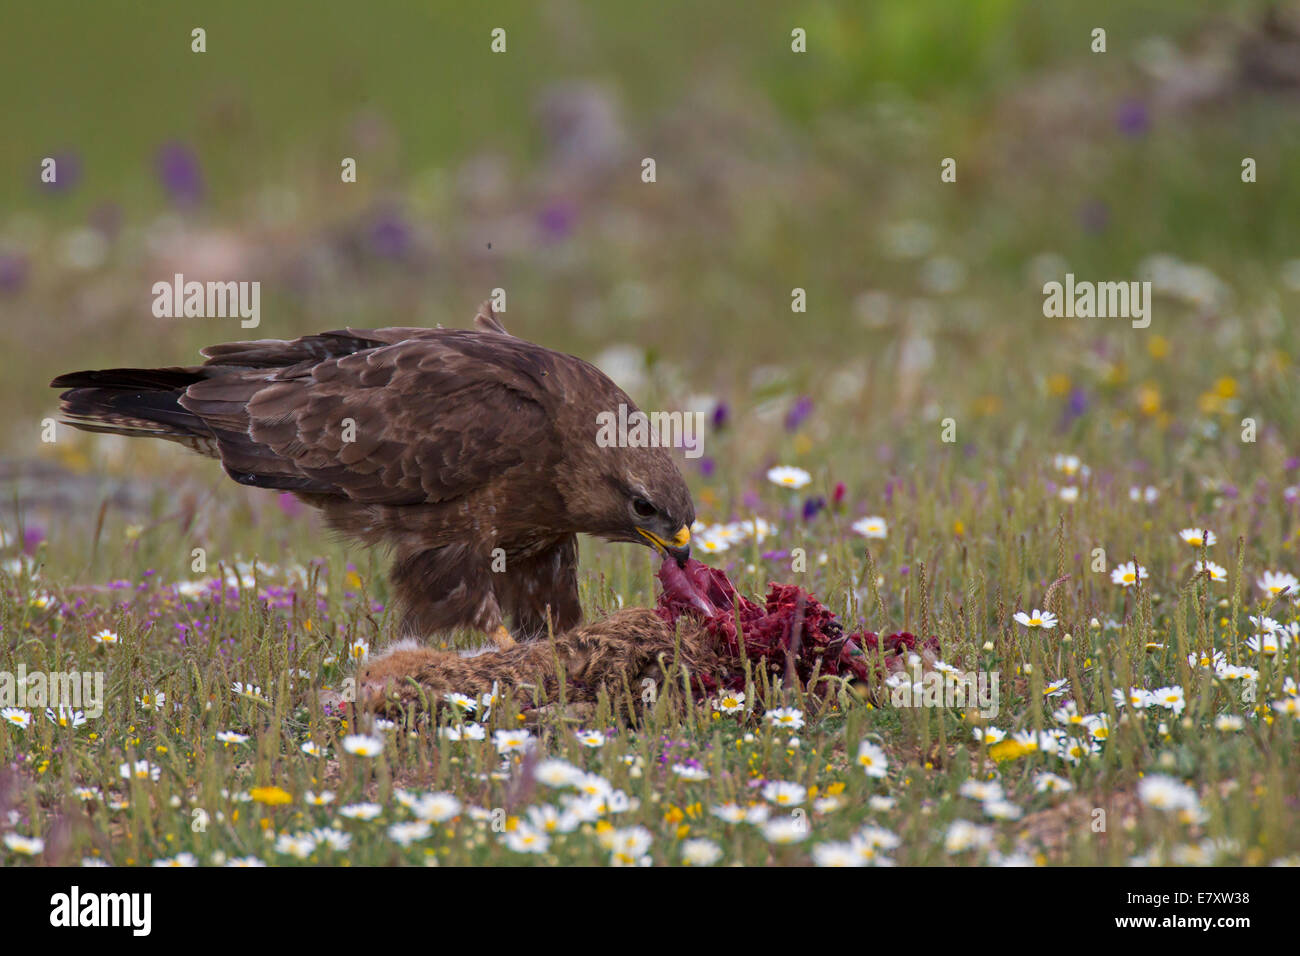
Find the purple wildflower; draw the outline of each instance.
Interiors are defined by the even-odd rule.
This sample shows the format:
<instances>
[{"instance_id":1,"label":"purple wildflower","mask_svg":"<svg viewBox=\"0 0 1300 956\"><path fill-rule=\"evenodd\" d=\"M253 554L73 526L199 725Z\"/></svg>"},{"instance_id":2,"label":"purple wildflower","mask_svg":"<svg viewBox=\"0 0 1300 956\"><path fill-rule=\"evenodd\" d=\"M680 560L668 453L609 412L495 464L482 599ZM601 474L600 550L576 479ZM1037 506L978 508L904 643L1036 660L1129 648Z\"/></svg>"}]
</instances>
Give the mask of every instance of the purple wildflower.
<instances>
[{"instance_id":1,"label":"purple wildflower","mask_svg":"<svg viewBox=\"0 0 1300 956\"><path fill-rule=\"evenodd\" d=\"M197 204L204 196L204 184L198 157L191 148L178 142L171 142L161 147L156 154L156 169L160 181L172 200L179 205L190 206Z\"/></svg>"},{"instance_id":2,"label":"purple wildflower","mask_svg":"<svg viewBox=\"0 0 1300 956\"><path fill-rule=\"evenodd\" d=\"M792 432L797 431L811 414L813 409L813 403L811 398L807 396L801 396L795 402L786 415L785 424L786 430Z\"/></svg>"},{"instance_id":3,"label":"purple wildflower","mask_svg":"<svg viewBox=\"0 0 1300 956\"><path fill-rule=\"evenodd\" d=\"M55 161L55 181L46 182L42 177L39 181L42 189L52 193L62 193L67 192L74 188L80 180L82 169L81 159L77 154L69 151L64 151L52 154L49 158ZM39 176L44 176L44 163L41 164Z\"/></svg>"},{"instance_id":4,"label":"purple wildflower","mask_svg":"<svg viewBox=\"0 0 1300 956\"><path fill-rule=\"evenodd\" d=\"M403 216L395 210L384 210L372 221L369 232L369 245L374 254L382 258L393 259L404 259L410 251L412 242L412 233L409 225Z\"/></svg>"},{"instance_id":5,"label":"purple wildflower","mask_svg":"<svg viewBox=\"0 0 1300 956\"><path fill-rule=\"evenodd\" d=\"M20 291L25 284L28 272L28 263L25 257L19 254L8 254L0 253L0 292L11 294Z\"/></svg>"},{"instance_id":6,"label":"purple wildflower","mask_svg":"<svg viewBox=\"0 0 1300 956\"><path fill-rule=\"evenodd\" d=\"M542 232L547 239L556 241L568 238L572 233L576 219L576 211L571 204L561 201L553 201L543 208L538 216L538 223Z\"/></svg>"},{"instance_id":7,"label":"purple wildflower","mask_svg":"<svg viewBox=\"0 0 1300 956\"><path fill-rule=\"evenodd\" d=\"M26 525L23 530L23 549L25 553L29 555L33 554L45 539L45 535L44 531L41 527L33 525Z\"/></svg>"},{"instance_id":8,"label":"purple wildflower","mask_svg":"<svg viewBox=\"0 0 1300 956\"><path fill-rule=\"evenodd\" d=\"M1146 105L1139 100L1129 100L1121 104L1116 113L1116 126L1122 135L1132 138L1137 138L1146 134L1150 127L1150 118Z\"/></svg>"}]
</instances>

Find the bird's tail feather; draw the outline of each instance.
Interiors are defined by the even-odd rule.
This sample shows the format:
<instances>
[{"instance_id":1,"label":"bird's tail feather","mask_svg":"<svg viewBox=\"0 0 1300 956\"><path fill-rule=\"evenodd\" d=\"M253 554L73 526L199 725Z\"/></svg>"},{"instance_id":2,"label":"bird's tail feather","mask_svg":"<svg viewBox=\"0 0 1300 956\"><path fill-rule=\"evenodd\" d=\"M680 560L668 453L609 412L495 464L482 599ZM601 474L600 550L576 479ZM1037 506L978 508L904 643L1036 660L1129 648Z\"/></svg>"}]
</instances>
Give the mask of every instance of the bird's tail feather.
<instances>
[{"instance_id":1,"label":"bird's tail feather","mask_svg":"<svg viewBox=\"0 0 1300 956\"><path fill-rule=\"evenodd\" d=\"M90 370L62 375L50 382L52 387L69 389L60 395L60 410L65 423L84 431L139 437L155 437L178 442L209 456L216 456L215 436L203 420L182 407L179 401L188 386L204 378L202 369L173 367L154 369L120 369Z\"/></svg>"}]
</instances>

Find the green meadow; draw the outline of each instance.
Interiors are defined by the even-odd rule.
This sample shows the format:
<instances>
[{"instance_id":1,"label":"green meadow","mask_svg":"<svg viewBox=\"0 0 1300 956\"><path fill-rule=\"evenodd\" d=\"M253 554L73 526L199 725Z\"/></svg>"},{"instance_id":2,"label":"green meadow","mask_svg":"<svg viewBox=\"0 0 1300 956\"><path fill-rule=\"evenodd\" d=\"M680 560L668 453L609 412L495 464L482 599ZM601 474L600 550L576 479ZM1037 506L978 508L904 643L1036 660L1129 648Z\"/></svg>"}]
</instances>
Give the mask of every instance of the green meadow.
<instances>
[{"instance_id":1,"label":"green meadow","mask_svg":"<svg viewBox=\"0 0 1300 956\"><path fill-rule=\"evenodd\" d=\"M1295 403L1300 307L1299 17L1258 3L1043 4L1021 0L885 3L324 3L276 6L241 1L180 10L124 2L31 4L6 14L0 58L7 103L0 146L0 347L6 355L0 435L0 862L4 865L1266 865L1300 863L1300 558L1300 411ZM89 435L58 424L52 377L76 369L194 364L203 345L353 327L467 325L496 289L511 333L594 361L645 409L702 413L703 454L679 460L696 502L694 553L757 598L775 581L805 587L852 629L936 639L939 650L888 683L750 681L736 700L691 694L680 670L623 721L609 699L581 716L511 688L438 717L383 720L328 705L396 634L384 555L339 540L291 496L236 486L216 464L167 443ZM587 619L657 600L651 550L582 539L581 592ZM153 286L177 276L261 283L256 327L232 317L156 317ZM1046 316L1046 283L1134 283L1147 315ZM996 712L939 694L950 672L997 676ZM60 710L34 692L70 673L103 690ZM433 645L471 649L483 634L430 635Z\"/></svg>"}]
</instances>

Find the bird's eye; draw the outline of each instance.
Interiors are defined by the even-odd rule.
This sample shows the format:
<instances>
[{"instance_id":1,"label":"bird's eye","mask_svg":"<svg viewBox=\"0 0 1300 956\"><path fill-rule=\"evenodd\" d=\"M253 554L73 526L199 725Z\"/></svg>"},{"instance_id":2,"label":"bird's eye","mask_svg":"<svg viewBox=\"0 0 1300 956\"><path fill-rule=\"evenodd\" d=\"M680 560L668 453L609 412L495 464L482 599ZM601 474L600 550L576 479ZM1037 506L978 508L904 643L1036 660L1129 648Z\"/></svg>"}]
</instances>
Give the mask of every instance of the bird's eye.
<instances>
[{"instance_id":1,"label":"bird's eye","mask_svg":"<svg viewBox=\"0 0 1300 956\"><path fill-rule=\"evenodd\" d=\"M648 500L640 497L633 498L632 505L633 509L638 516L645 518L655 515L657 510Z\"/></svg>"}]
</instances>

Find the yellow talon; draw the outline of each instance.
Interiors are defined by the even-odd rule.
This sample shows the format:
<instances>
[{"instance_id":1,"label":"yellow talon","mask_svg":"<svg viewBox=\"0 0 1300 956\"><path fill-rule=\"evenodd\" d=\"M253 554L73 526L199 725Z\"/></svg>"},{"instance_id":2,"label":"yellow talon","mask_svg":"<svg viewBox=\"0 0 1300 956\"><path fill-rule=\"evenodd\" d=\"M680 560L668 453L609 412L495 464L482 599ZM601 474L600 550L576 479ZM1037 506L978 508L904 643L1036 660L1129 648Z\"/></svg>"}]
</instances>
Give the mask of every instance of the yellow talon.
<instances>
[{"instance_id":1,"label":"yellow talon","mask_svg":"<svg viewBox=\"0 0 1300 956\"><path fill-rule=\"evenodd\" d=\"M503 624L499 624L494 630L491 635L492 640L500 650L504 650L512 648L516 646L516 641L512 638L507 629Z\"/></svg>"}]
</instances>

